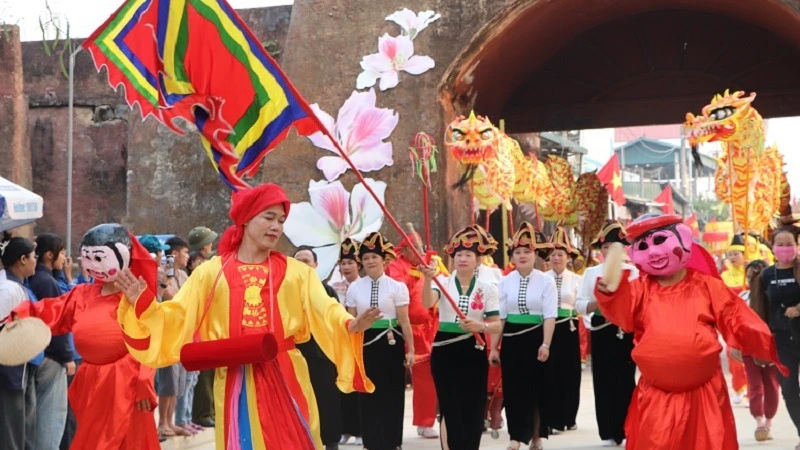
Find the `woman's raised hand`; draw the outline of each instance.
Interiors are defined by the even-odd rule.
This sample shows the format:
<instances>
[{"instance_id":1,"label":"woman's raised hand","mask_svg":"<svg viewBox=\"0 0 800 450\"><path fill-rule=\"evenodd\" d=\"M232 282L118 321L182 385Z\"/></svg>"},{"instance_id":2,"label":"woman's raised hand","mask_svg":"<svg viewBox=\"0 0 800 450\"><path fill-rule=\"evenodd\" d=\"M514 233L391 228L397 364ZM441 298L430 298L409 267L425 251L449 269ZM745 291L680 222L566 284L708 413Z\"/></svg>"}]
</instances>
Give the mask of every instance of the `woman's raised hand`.
<instances>
[{"instance_id":1,"label":"woman's raised hand","mask_svg":"<svg viewBox=\"0 0 800 450\"><path fill-rule=\"evenodd\" d=\"M142 277L136 278L129 269L124 269L119 276L114 282L115 286L123 293L132 306L145 290L147 286L146 282Z\"/></svg>"}]
</instances>

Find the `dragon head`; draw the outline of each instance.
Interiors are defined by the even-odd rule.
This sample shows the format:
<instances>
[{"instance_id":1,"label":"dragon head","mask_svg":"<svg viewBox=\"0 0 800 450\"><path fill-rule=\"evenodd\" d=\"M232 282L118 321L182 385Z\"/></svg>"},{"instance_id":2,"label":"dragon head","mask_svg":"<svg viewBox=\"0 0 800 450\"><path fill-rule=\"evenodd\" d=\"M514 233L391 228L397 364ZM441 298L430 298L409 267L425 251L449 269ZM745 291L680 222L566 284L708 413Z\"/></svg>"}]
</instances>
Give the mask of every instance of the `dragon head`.
<instances>
[{"instance_id":1,"label":"dragon head","mask_svg":"<svg viewBox=\"0 0 800 450\"><path fill-rule=\"evenodd\" d=\"M452 155L458 162L468 165L480 164L494 157L497 153L497 147L500 141L500 132L488 119L482 116L476 116L473 110L469 117L459 116L448 126L445 143L450 149Z\"/></svg>"},{"instance_id":2,"label":"dragon head","mask_svg":"<svg viewBox=\"0 0 800 450\"><path fill-rule=\"evenodd\" d=\"M697 116L687 112L684 127L690 145L695 148L704 143L715 141L727 141L733 139L740 127L742 120L755 111L751 106L756 94L752 93L747 97L743 91L731 92L727 89L724 94L718 94L714 96L709 104L702 108L702 114Z\"/></svg>"}]
</instances>

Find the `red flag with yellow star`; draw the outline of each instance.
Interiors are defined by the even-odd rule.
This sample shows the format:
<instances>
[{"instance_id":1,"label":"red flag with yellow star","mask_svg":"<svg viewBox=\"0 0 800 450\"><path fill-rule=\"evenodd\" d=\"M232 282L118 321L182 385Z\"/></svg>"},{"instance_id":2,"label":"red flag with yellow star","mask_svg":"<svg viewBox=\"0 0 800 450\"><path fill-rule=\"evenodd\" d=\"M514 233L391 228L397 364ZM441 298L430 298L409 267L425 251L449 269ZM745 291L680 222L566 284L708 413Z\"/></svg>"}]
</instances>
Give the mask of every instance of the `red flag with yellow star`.
<instances>
[{"instance_id":1,"label":"red flag with yellow star","mask_svg":"<svg viewBox=\"0 0 800 450\"><path fill-rule=\"evenodd\" d=\"M622 206L626 203L622 184L621 171L618 157L615 153L608 162L598 171L597 176L600 181L605 185L612 199L617 205Z\"/></svg>"}]
</instances>

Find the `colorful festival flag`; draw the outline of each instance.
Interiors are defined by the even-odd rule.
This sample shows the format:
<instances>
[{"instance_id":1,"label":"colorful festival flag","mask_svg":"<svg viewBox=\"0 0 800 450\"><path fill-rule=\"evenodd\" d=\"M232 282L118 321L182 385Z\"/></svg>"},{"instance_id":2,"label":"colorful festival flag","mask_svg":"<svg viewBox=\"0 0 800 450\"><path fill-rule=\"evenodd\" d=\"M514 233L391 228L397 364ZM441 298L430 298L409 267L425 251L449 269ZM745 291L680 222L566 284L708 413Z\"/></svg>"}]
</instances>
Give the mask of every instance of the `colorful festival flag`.
<instances>
[{"instance_id":1,"label":"colorful festival flag","mask_svg":"<svg viewBox=\"0 0 800 450\"><path fill-rule=\"evenodd\" d=\"M280 143L293 126L302 135L309 135L321 129L308 105L252 32L225 0L128 0L81 45L91 53L98 71L105 65L110 83L115 89L122 84L128 105L138 104L143 118L151 114L174 131L183 134L174 121L181 118L193 123L201 134L204 148L222 179L234 190L249 187L242 177L255 175L263 157Z\"/></svg>"},{"instance_id":2,"label":"colorful festival flag","mask_svg":"<svg viewBox=\"0 0 800 450\"><path fill-rule=\"evenodd\" d=\"M622 182L620 164L617 156L615 153L608 162L598 171L597 176L600 181L604 184L612 199L617 205L622 206L626 203Z\"/></svg>"}]
</instances>

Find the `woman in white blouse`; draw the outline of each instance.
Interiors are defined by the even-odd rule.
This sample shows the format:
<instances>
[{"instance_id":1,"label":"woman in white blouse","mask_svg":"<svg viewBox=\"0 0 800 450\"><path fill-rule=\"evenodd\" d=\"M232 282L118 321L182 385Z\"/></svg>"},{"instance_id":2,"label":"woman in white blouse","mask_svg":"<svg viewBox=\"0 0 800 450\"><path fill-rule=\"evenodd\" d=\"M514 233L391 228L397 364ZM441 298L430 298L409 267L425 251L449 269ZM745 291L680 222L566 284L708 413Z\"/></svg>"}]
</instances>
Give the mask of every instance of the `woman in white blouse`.
<instances>
[{"instance_id":1,"label":"woman in white blouse","mask_svg":"<svg viewBox=\"0 0 800 450\"><path fill-rule=\"evenodd\" d=\"M431 368L438 398L441 418L440 429L442 448L454 450L479 450L482 433L488 375L488 360L484 349L477 347L473 333L499 333L501 329L497 289L493 283L478 279L476 270L483 256L488 255L496 249L496 243L475 227L468 227L454 234L444 251L453 258L456 270L450 277L439 276L439 280L453 299L457 301L458 308L466 316L466 320L461 320L449 302L442 299L442 294L437 286L432 287L435 265L424 269L423 304L427 309L439 304L439 328L434 340L431 356Z\"/></svg>"},{"instance_id":2,"label":"woman in white blouse","mask_svg":"<svg viewBox=\"0 0 800 450\"><path fill-rule=\"evenodd\" d=\"M493 336L490 363L497 364L502 360L502 378L506 413L510 442L507 449L516 450L532 441L530 450L541 450L541 439L548 436L547 407L543 390L551 378L549 363L550 350L557 313L557 296L555 283L552 278L535 269L536 251L548 246L548 243L537 243L535 229L530 223L523 222L513 238L509 251L515 269L500 281L498 288L500 315L503 323L502 336Z\"/></svg>"},{"instance_id":3,"label":"woman in white blouse","mask_svg":"<svg viewBox=\"0 0 800 450\"><path fill-rule=\"evenodd\" d=\"M550 390L551 397L550 420L549 425L557 432L577 429L576 420L580 399L581 368L580 345L577 314L575 308L575 302L581 283L581 277L568 269L567 265L571 257L577 256L581 253L571 245L564 227L557 227L550 240L552 249L549 258L551 268L546 274L554 279L557 291L558 307L558 316L553 337L552 360L554 388Z\"/></svg>"},{"instance_id":4,"label":"woman in white blouse","mask_svg":"<svg viewBox=\"0 0 800 450\"><path fill-rule=\"evenodd\" d=\"M392 245L377 232L368 235L359 247L358 254L366 276L355 281L349 286L346 296L346 305L349 312L355 316L369 309L379 309L382 315L364 335L364 346L363 355L366 374L376 386L373 394L361 394L360 399L362 434L364 448L368 450L394 450L402 446L402 438L405 400L405 363L410 367L414 362L414 343L408 315L409 294L406 285L390 278L384 274L384 263L387 256L396 257ZM407 353L403 350L407 344Z\"/></svg>"}]
</instances>

